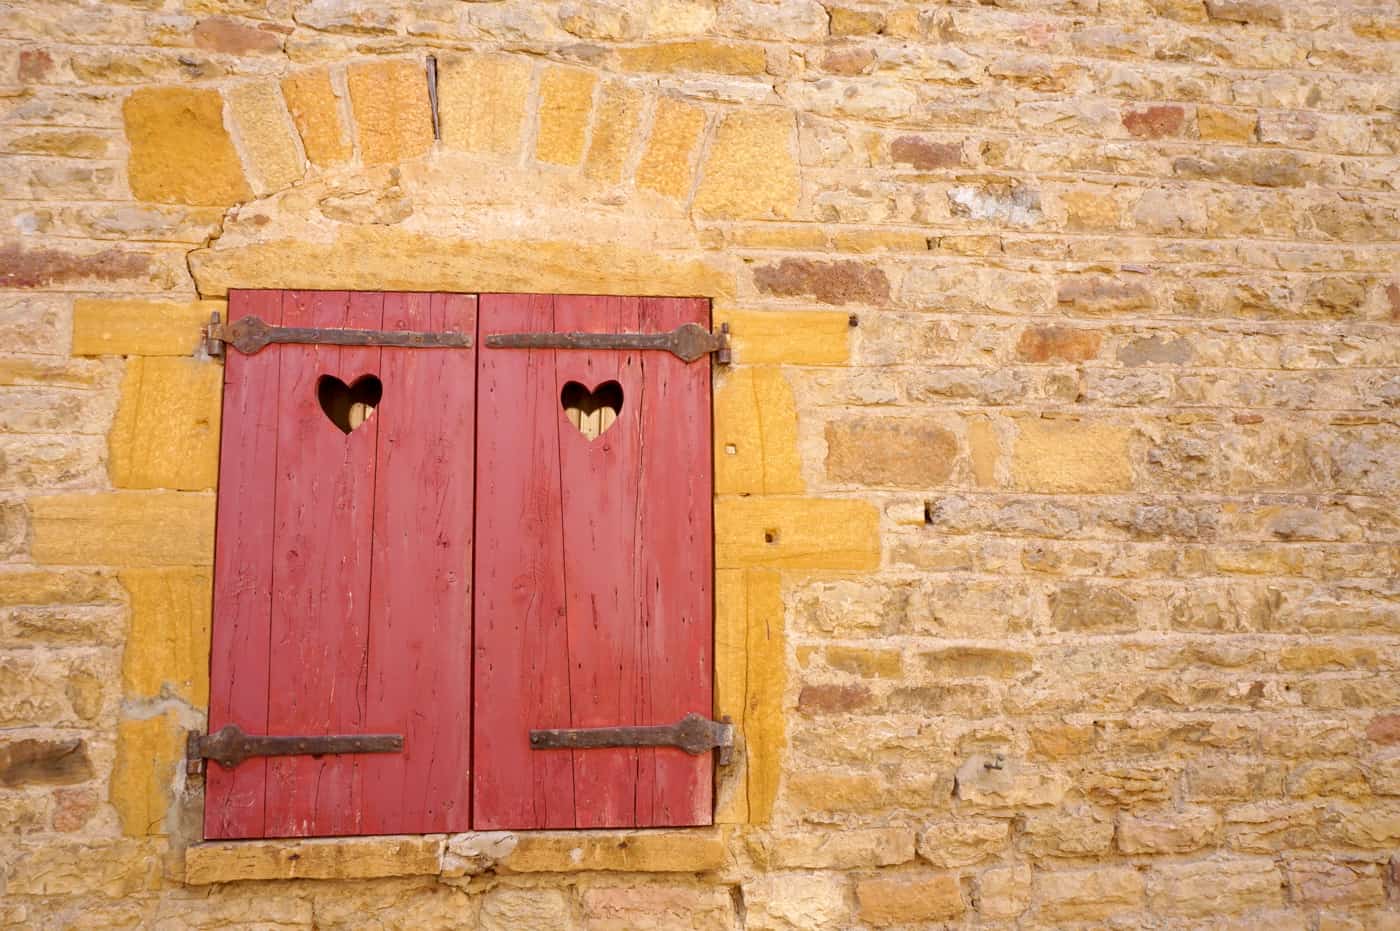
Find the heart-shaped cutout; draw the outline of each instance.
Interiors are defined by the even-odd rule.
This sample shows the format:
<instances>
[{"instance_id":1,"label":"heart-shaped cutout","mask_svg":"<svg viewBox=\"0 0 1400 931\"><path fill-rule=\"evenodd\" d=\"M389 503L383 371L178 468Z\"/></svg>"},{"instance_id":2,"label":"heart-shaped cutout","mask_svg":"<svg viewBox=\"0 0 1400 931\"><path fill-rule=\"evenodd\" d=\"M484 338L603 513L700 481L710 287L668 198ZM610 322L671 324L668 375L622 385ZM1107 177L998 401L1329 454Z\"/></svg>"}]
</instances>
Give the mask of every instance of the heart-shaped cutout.
<instances>
[{"instance_id":1,"label":"heart-shaped cutout","mask_svg":"<svg viewBox=\"0 0 1400 931\"><path fill-rule=\"evenodd\" d=\"M624 396L621 385L614 380L602 383L591 391L582 384L572 381L565 384L561 392L561 404L570 422L591 442L614 425L622 408Z\"/></svg>"},{"instance_id":2,"label":"heart-shaped cutout","mask_svg":"<svg viewBox=\"0 0 1400 931\"><path fill-rule=\"evenodd\" d=\"M348 385L338 377L323 374L317 381L317 397L323 411L329 420L344 433L349 434L373 416L374 411L382 397L383 389L380 379L373 375L363 375Z\"/></svg>"}]
</instances>

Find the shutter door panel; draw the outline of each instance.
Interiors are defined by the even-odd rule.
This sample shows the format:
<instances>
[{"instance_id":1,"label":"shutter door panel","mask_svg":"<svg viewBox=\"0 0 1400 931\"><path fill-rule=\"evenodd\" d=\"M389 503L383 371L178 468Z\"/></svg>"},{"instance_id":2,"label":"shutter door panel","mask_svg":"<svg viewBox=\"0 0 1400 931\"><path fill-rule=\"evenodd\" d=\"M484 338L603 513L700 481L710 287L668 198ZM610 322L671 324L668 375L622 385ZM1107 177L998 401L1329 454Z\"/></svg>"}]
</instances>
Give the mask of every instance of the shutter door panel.
<instances>
[{"instance_id":1,"label":"shutter door panel","mask_svg":"<svg viewBox=\"0 0 1400 931\"><path fill-rule=\"evenodd\" d=\"M473 350L410 350L292 344L228 355L216 557L212 693L230 695L228 702L211 701L210 730L235 722L250 734L297 735L396 733L406 736L403 753L276 757L245 761L231 774L210 762L206 806L206 837L302 836L464 830L468 754L462 719L437 721L444 708L430 690L458 688L457 707L465 710L469 675L470 614L467 602L471 517L471 440L474 411ZM457 328L474 329L473 303L446 296L329 292L285 292L277 322L245 292L230 294L231 320L252 313L287 327L394 329L407 318L435 327L434 312L457 317ZM372 417L347 434L327 419L316 389L324 374L351 385L366 374L381 378L384 391ZM270 565L249 589L238 557ZM256 423L237 404L241 394L259 398ZM267 476L266 435L276 437L271 480ZM427 385L441 390L427 402L413 394ZM230 495L245 484L255 491ZM239 623L251 633L234 635Z\"/></svg>"},{"instance_id":2,"label":"shutter door panel","mask_svg":"<svg viewBox=\"0 0 1400 931\"><path fill-rule=\"evenodd\" d=\"M710 368L707 361L688 365L662 351L481 350L482 417L478 450L478 532L493 543L477 553L476 740L475 828L616 827L707 824L711 818L712 765L710 756L693 757L674 747L535 751L527 744L530 729L674 723L688 711L711 715L711 638ZM483 295L483 332L663 332L687 321L708 325L708 303L704 300ZM623 401L615 423L590 442L569 420L559 400L565 385L575 381L593 392L610 380L621 384ZM487 407L520 415L488 418Z\"/></svg>"}]
</instances>

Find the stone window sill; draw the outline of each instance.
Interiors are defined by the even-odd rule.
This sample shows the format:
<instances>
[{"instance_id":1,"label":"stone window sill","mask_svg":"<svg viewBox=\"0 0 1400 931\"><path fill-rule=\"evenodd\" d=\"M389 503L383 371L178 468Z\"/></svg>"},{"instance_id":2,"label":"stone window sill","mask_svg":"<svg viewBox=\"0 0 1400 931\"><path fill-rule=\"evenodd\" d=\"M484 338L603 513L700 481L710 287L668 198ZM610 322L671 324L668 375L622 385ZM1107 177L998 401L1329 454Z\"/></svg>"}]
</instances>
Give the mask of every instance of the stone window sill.
<instances>
[{"instance_id":1,"label":"stone window sill","mask_svg":"<svg viewBox=\"0 0 1400 931\"><path fill-rule=\"evenodd\" d=\"M693 829L533 832L475 832L462 834L204 842L186 849L184 881L191 886L252 880L321 879L358 879L426 875L456 878L490 871L517 873L604 871L653 872L706 872L722 868L727 861L727 837L723 827Z\"/></svg>"}]
</instances>

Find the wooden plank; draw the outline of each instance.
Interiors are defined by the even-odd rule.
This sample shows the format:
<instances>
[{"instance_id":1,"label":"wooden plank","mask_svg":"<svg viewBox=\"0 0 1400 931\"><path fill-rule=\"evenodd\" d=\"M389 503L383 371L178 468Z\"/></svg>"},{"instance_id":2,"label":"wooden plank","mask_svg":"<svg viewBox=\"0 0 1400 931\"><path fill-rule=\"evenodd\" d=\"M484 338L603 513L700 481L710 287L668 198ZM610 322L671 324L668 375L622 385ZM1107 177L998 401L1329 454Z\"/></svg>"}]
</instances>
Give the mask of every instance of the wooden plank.
<instances>
[{"instance_id":1,"label":"wooden plank","mask_svg":"<svg viewBox=\"0 0 1400 931\"><path fill-rule=\"evenodd\" d=\"M490 543L477 549L475 562L474 731L473 828L479 830L514 828L565 828L575 826L571 763L568 754L531 752L528 741L529 727L569 727L569 675L564 610L558 429L576 430L562 414L552 350L482 350L478 354L476 536ZM553 300L546 295L481 295L479 331L483 342L488 333L553 330Z\"/></svg>"},{"instance_id":2,"label":"wooden plank","mask_svg":"<svg viewBox=\"0 0 1400 931\"><path fill-rule=\"evenodd\" d=\"M619 827L710 823L712 758L692 758L678 750L608 749L530 752L524 741L530 728L669 724L689 711L712 712L711 479L708 363L686 365L668 354L622 351L481 350L477 532L494 543L477 554L475 828L570 827L555 811L571 802L577 827ZM544 319L544 299L483 295L481 332L668 330L686 320L708 324L708 302L557 296L552 319ZM561 409L560 394L570 380L593 390L612 379L622 385L623 405L617 416L597 410L570 415ZM512 682L543 682L568 694L567 708L510 690ZM508 420L487 418L489 407L518 412ZM565 610L563 630L539 615ZM510 515L527 515L518 533L511 537ZM567 772L549 768L572 756Z\"/></svg>"},{"instance_id":3,"label":"wooden plank","mask_svg":"<svg viewBox=\"0 0 1400 931\"><path fill-rule=\"evenodd\" d=\"M317 379L328 374L352 385L361 375L378 375L380 349L306 345L282 354L281 380L282 410L278 432L278 484L274 523L275 597L273 601L268 732L289 735L364 732L375 459L379 417L372 418L347 435L327 419L317 398ZM361 757L354 755L269 758L265 837L352 834L362 830ZM339 292L289 292L282 311L285 326L378 328L382 320L383 295Z\"/></svg>"},{"instance_id":4,"label":"wooden plank","mask_svg":"<svg viewBox=\"0 0 1400 931\"><path fill-rule=\"evenodd\" d=\"M636 534L644 541L647 558L639 560L639 620L642 645L641 717L647 723L673 722L692 711L709 717L713 712L713 568L710 365L700 362L687 364L667 353L646 353L642 358L643 434L647 456L640 473ZM711 757L695 757L673 747L646 751L638 772L637 823L654 827L711 824L713 805L713 766ZM702 299L642 299L641 330L663 332L693 321L709 328L709 303Z\"/></svg>"},{"instance_id":5,"label":"wooden plank","mask_svg":"<svg viewBox=\"0 0 1400 931\"><path fill-rule=\"evenodd\" d=\"M233 722L249 733L267 733L270 615L273 579L273 503L275 487L281 346L253 355L230 353L225 362L214 573L213 624L211 641L209 725L212 731ZM206 777L204 833L209 839L263 837L267 766L264 760L251 760L232 771L211 764ZM233 291L229 295L229 321L255 314L274 326L282 323L281 291Z\"/></svg>"},{"instance_id":6,"label":"wooden plank","mask_svg":"<svg viewBox=\"0 0 1400 931\"><path fill-rule=\"evenodd\" d=\"M368 661L368 732L405 734L405 753L364 756L364 833L461 832L470 827L471 640L470 591L474 476L475 350L384 349L379 364L385 392L376 414L379 436L376 476ZM471 295L393 293L385 295L383 326L388 329L476 332L476 297Z\"/></svg>"},{"instance_id":7,"label":"wooden plank","mask_svg":"<svg viewBox=\"0 0 1400 931\"><path fill-rule=\"evenodd\" d=\"M555 383L560 387L574 380L595 394L603 383L616 380L622 387L623 406L609 433L590 440L583 431L558 429L558 456L562 481L560 522L563 530L563 566L565 579L572 728L654 723L640 720L642 678L638 563L647 557L635 528L643 452L641 411L648 405L641 384L641 353L618 351L561 351L555 353ZM635 796L639 751L629 748L573 751L574 789L578 827L633 827L636 823ZM560 331L601 332L637 332L641 323L639 298L557 297L555 307L555 328Z\"/></svg>"}]
</instances>

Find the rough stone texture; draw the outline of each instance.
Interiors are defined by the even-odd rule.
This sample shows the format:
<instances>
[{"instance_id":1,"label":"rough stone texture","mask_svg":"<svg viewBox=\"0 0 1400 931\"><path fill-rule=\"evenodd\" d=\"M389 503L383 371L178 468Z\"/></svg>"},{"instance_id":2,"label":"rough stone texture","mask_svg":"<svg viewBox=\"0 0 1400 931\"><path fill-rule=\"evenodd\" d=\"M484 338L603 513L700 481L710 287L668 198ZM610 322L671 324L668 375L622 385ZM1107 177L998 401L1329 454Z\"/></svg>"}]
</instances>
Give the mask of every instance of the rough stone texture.
<instances>
[{"instance_id":1,"label":"rough stone texture","mask_svg":"<svg viewBox=\"0 0 1400 931\"><path fill-rule=\"evenodd\" d=\"M866 417L829 423L826 428L827 455L826 470L829 479L839 482L926 488L944 484L953 473L959 449L958 439L950 430L931 423L892 418Z\"/></svg>"},{"instance_id":2,"label":"rough stone texture","mask_svg":"<svg viewBox=\"0 0 1400 931\"><path fill-rule=\"evenodd\" d=\"M782 773L782 754L787 741L783 699L787 681L787 643L782 581L775 570L718 570L716 574L716 673L715 700L719 715L730 717L743 739L741 768L742 780L723 787L717 803L716 822L765 824L770 822Z\"/></svg>"},{"instance_id":3,"label":"rough stone texture","mask_svg":"<svg viewBox=\"0 0 1400 931\"><path fill-rule=\"evenodd\" d=\"M581 69L552 66L545 69L540 78L538 124L535 155L539 161L566 166L577 166L582 158L598 79L592 72Z\"/></svg>"},{"instance_id":4,"label":"rough stone texture","mask_svg":"<svg viewBox=\"0 0 1400 931\"><path fill-rule=\"evenodd\" d=\"M439 871L444 845L442 835L365 837L349 842L332 840L266 841L207 843L191 847L186 851L184 881L195 886L240 879L325 879L358 880L380 877L435 874Z\"/></svg>"},{"instance_id":5,"label":"rough stone texture","mask_svg":"<svg viewBox=\"0 0 1400 931\"><path fill-rule=\"evenodd\" d=\"M222 368L210 361L184 358L136 358L128 361L120 402L109 438L109 468L113 484L117 488L200 490L213 488L217 479Z\"/></svg>"},{"instance_id":6,"label":"rough stone texture","mask_svg":"<svg viewBox=\"0 0 1400 931\"><path fill-rule=\"evenodd\" d=\"M1077 492L1121 491L1131 488L1133 478L1129 449L1129 432L1121 427L1091 423L1022 420L1018 425L1018 433L1013 455L1013 469L1018 486L1028 491L1072 493Z\"/></svg>"},{"instance_id":7,"label":"rough stone texture","mask_svg":"<svg viewBox=\"0 0 1400 931\"><path fill-rule=\"evenodd\" d=\"M167 831L165 820L171 804L175 768L184 751L184 736L173 713L167 712L144 718L128 718L119 723L116 733L116 758L110 784L109 801L116 810L124 833L129 836L164 835Z\"/></svg>"},{"instance_id":8,"label":"rough stone texture","mask_svg":"<svg viewBox=\"0 0 1400 931\"><path fill-rule=\"evenodd\" d=\"M308 159L317 166L326 166L346 161L352 156L352 145L349 130L345 123L342 101L332 82L329 69L325 68L291 73L281 81L281 87L287 108L301 139L302 145Z\"/></svg>"},{"instance_id":9,"label":"rough stone texture","mask_svg":"<svg viewBox=\"0 0 1400 931\"><path fill-rule=\"evenodd\" d=\"M433 126L424 70L419 62L411 61L389 61L350 65L346 70L346 81L358 136L360 158L365 165L395 163L424 154L433 144Z\"/></svg>"},{"instance_id":10,"label":"rough stone texture","mask_svg":"<svg viewBox=\"0 0 1400 931\"><path fill-rule=\"evenodd\" d=\"M688 196L691 187L693 167L706 117L704 110L669 97L662 97L655 101L651 131L636 171L637 185L673 199L680 199Z\"/></svg>"},{"instance_id":11,"label":"rough stone texture","mask_svg":"<svg viewBox=\"0 0 1400 931\"><path fill-rule=\"evenodd\" d=\"M163 697L178 697L196 708L207 707L212 574L206 569L163 568L126 570L118 577L130 596L130 626L123 655L122 677L125 694L132 698L156 699Z\"/></svg>"},{"instance_id":12,"label":"rough stone texture","mask_svg":"<svg viewBox=\"0 0 1400 931\"><path fill-rule=\"evenodd\" d=\"M618 832L602 837L570 832L528 832L518 835L517 845L501 862L501 868L514 872L526 873L586 870L609 871L699 872L718 869L724 865L727 857L725 838L721 830L711 829L702 831Z\"/></svg>"},{"instance_id":13,"label":"rough stone texture","mask_svg":"<svg viewBox=\"0 0 1400 931\"><path fill-rule=\"evenodd\" d=\"M5 18L0 248L0 797L0 926L72 927L839 929L876 926L1361 929L1396 925L1400 704L1396 696L1400 373L1395 20L1386 4L1251 0L1058 5L639 0L545 4L339 0L91 4L30 0ZM231 845L239 860L196 846L200 792L178 764L181 740L205 715L211 494L211 434L218 362L200 361L197 331L230 288L261 287L705 295L732 329L735 366L715 369L716 710L739 725L740 747L717 781L716 830L458 837L344 843ZM440 140L434 142L425 63L437 57Z\"/></svg>"},{"instance_id":14,"label":"rough stone texture","mask_svg":"<svg viewBox=\"0 0 1400 931\"><path fill-rule=\"evenodd\" d=\"M756 931L830 931L847 926L851 917L847 899L847 881L845 875L829 872L766 874L742 886L746 910L746 928Z\"/></svg>"},{"instance_id":15,"label":"rough stone texture","mask_svg":"<svg viewBox=\"0 0 1400 931\"><path fill-rule=\"evenodd\" d=\"M540 240L440 240L390 227L352 227L332 242L310 245L294 240L276 240L228 250L210 249L193 253L191 260L210 294L224 295L230 287L284 286L317 289L340 287L363 290L386 289L394 290L541 291L554 293L673 294L713 293L723 297L733 290L714 266L700 257L675 258L650 250L619 245Z\"/></svg>"},{"instance_id":16,"label":"rough stone texture","mask_svg":"<svg viewBox=\"0 0 1400 931\"><path fill-rule=\"evenodd\" d=\"M223 207L251 198L251 193L223 120L223 102L217 90L173 88L141 88L130 94L123 107L125 131L131 147L127 170L132 193L138 200Z\"/></svg>"},{"instance_id":17,"label":"rough stone texture","mask_svg":"<svg viewBox=\"0 0 1400 931\"><path fill-rule=\"evenodd\" d=\"M244 83L230 90L228 99L257 192L261 194L282 190L300 179L304 172L304 161L297 147L291 120L278 85L271 80Z\"/></svg>"},{"instance_id":18,"label":"rough stone texture","mask_svg":"<svg viewBox=\"0 0 1400 931\"><path fill-rule=\"evenodd\" d=\"M32 785L66 785L83 782L92 777L93 771L85 743L80 739L50 740L20 739L0 742L0 787L11 788Z\"/></svg>"},{"instance_id":19,"label":"rough stone texture","mask_svg":"<svg viewBox=\"0 0 1400 931\"><path fill-rule=\"evenodd\" d=\"M214 495L171 492L121 492L102 494L71 494L31 499L32 555L36 562L61 565L156 566L209 565L212 561Z\"/></svg>"},{"instance_id":20,"label":"rough stone texture","mask_svg":"<svg viewBox=\"0 0 1400 931\"><path fill-rule=\"evenodd\" d=\"M957 878L949 874L940 874L930 877L874 879L860 881L856 887L859 915L864 921L876 926L902 925L917 922L927 922L951 919L962 914L965 908Z\"/></svg>"},{"instance_id":21,"label":"rough stone texture","mask_svg":"<svg viewBox=\"0 0 1400 931\"><path fill-rule=\"evenodd\" d=\"M804 259L784 259L776 264L758 267L754 274L755 285L760 291L783 297L810 297L822 303L842 305L855 302L874 304L883 303L889 296L889 283L886 274L879 268L852 261L822 262Z\"/></svg>"},{"instance_id":22,"label":"rough stone texture","mask_svg":"<svg viewBox=\"0 0 1400 931\"><path fill-rule=\"evenodd\" d=\"M520 145L532 68L528 60L520 57L488 56L453 56L443 58L439 67L438 86L441 133L443 144L468 151L505 155L514 153Z\"/></svg>"},{"instance_id":23,"label":"rough stone texture","mask_svg":"<svg viewBox=\"0 0 1400 931\"><path fill-rule=\"evenodd\" d=\"M798 169L794 156L795 129L792 114L783 110L770 109L735 113L720 120L701 168L701 178L695 197L695 207L702 215L713 217L762 219L791 217L795 211L799 195Z\"/></svg>"},{"instance_id":24,"label":"rough stone texture","mask_svg":"<svg viewBox=\"0 0 1400 931\"><path fill-rule=\"evenodd\" d=\"M623 180L630 161L641 116L644 97L641 91L621 81L613 81L606 84L601 93L585 163L585 172L590 179L605 184L617 184Z\"/></svg>"},{"instance_id":25,"label":"rough stone texture","mask_svg":"<svg viewBox=\"0 0 1400 931\"><path fill-rule=\"evenodd\" d=\"M757 855L765 858L770 866L782 869L806 868L817 869L848 869L897 865L914 859L915 844L913 831L897 828L848 830L832 833L810 834L796 834L775 837L761 846Z\"/></svg>"},{"instance_id":26,"label":"rough stone texture","mask_svg":"<svg viewBox=\"0 0 1400 931\"><path fill-rule=\"evenodd\" d=\"M865 502L840 499L795 499L750 497L719 499L715 513L716 565L720 568L751 566L806 569L869 569L879 563L878 513Z\"/></svg>"},{"instance_id":27,"label":"rough stone texture","mask_svg":"<svg viewBox=\"0 0 1400 931\"><path fill-rule=\"evenodd\" d=\"M729 323L731 328L731 343L736 363L755 365L789 364L800 365L840 365L849 361L851 328L848 315L831 312L754 312L722 309L715 312L716 323Z\"/></svg>"},{"instance_id":28,"label":"rough stone texture","mask_svg":"<svg viewBox=\"0 0 1400 931\"><path fill-rule=\"evenodd\" d=\"M198 301L184 303L80 299L74 302L72 317L72 354L78 356L121 355L161 356L191 356L202 343L202 329L208 325L213 313L223 315L225 306L222 302Z\"/></svg>"},{"instance_id":29,"label":"rough stone texture","mask_svg":"<svg viewBox=\"0 0 1400 931\"><path fill-rule=\"evenodd\" d=\"M804 489L797 452L797 414L792 389L780 370L769 368L745 368L734 369L715 390L714 403L716 422L721 425L714 433L714 485L718 494L800 494Z\"/></svg>"}]
</instances>

